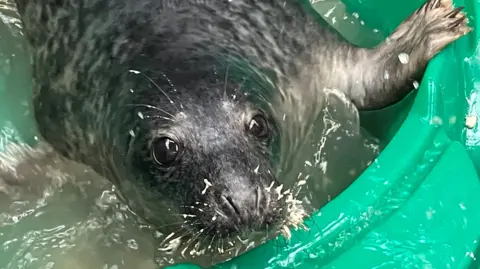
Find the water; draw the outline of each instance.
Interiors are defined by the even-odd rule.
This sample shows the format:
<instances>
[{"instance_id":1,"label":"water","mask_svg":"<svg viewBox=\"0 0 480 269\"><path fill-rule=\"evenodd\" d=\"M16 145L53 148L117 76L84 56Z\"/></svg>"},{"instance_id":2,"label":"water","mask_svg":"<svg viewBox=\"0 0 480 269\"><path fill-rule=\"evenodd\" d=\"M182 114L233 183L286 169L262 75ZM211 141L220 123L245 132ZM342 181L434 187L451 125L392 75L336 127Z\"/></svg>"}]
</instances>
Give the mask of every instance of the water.
<instances>
[{"instance_id":1,"label":"water","mask_svg":"<svg viewBox=\"0 0 480 269\"><path fill-rule=\"evenodd\" d=\"M71 268L103 268L107 269L122 268L155 268L154 259L156 248L162 237L152 227L142 222L118 200L110 183L87 167L63 160L47 148L35 151L25 147L21 151L25 156L18 155L18 148L12 160L3 156L0 177L0 268L10 269ZM352 107L344 102L341 95L331 91L323 115L316 126L322 127L314 131L305 146L304 157L310 160L300 164L310 174L323 175L322 180L309 179L302 193L313 208L319 208L347 188L371 162L381 149L377 140L358 128L358 120L352 111ZM7 155L12 146L8 141L35 140L31 115L28 109L28 91L17 91L16 89L28 89L27 79L20 79L28 76L28 65L24 58L18 60L11 54L3 58L3 75L17 74L15 82L5 83L1 93L6 100L22 100L20 104L12 104L18 110L7 114L0 140L0 148L6 148ZM5 44L22 44L17 49L26 55L24 43L20 34L19 22L10 2L0 2L2 25L1 41ZM7 110L0 110L6 116ZM13 71L12 66L20 66ZM14 91L20 95L13 96ZM344 117L351 114L351 118Z\"/></svg>"},{"instance_id":2,"label":"water","mask_svg":"<svg viewBox=\"0 0 480 269\"><path fill-rule=\"evenodd\" d=\"M0 240L2 247L0 254L0 268L116 268L155 268L152 259L155 249L154 230L147 225L139 224L135 216L117 200L111 185L105 180L84 166L60 160L54 152L49 152L44 156L31 158L28 166L17 168L18 175L25 175L27 179L34 177L37 185L27 191L21 186L21 191L15 188L0 188L6 195L0 195ZM2 179L9 179L4 174Z\"/></svg>"}]
</instances>

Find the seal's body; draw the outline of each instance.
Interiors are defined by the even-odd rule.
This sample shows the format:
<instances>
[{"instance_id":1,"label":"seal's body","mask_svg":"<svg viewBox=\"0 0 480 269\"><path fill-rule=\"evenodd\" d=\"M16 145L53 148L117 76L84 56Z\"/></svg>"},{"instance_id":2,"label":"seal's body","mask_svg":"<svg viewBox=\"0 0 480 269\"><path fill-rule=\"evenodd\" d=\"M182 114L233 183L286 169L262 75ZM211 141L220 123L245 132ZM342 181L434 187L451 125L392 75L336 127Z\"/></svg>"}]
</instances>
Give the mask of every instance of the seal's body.
<instances>
[{"instance_id":1,"label":"seal's body","mask_svg":"<svg viewBox=\"0 0 480 269\"><path fill-rule=\"evenodd\" d=\"M323 105L323 88L333 88L342 92L360 109L372 109L384 107L401 99L413 88L412 83L420 79L429 60L444 47L469 31L464 15L452 7L450 1L430 0L398 27L386 42L370 49L356 47L346 42L336 33L314 21L298 1L208 0L163 1L159 0L88 0L68 1L16 0L26 36L32 48L35 85L33 106L40 133L58 151L66 157L90 166L113 182L132 209L163 229L208 245L216 239L225 244L237 234L244 235L257 231L278 231L282 227L299 223L293 216L302 210L295 202L294 191L282 189L278 179L301 154L300 146L311 124ZM409 62L398 60L401 53L409 54Z\"/></svg>"}]
</instances>

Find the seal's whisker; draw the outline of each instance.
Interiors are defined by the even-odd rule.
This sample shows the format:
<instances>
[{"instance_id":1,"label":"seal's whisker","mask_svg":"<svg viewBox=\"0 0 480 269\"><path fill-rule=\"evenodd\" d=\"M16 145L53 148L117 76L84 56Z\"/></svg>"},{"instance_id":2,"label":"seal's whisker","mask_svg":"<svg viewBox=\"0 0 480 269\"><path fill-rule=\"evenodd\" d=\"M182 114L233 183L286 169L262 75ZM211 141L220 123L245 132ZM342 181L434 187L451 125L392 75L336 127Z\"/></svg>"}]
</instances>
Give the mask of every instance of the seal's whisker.
<instances>
[{"instance_id":1,"label":"seal's whisker","mask_svg":"<svg viewBox=\"0 0 480 269\"><path fill-rule=\"evenodd\" d=\"M177 92L176 86L173 83L171 79L170 81L170 78L163 72L161 72L162 76L167 80L171 87L173 87L173 91L176 92ZM180 107L183 109L184 108L182 103L180 103ZM178 97L177 100L179 100Z\"/></svg>"},{"instance_id":2,"label":"seal's whisker","mask_svg":"<svg viewBox=\"0 0 480 269\"><path fill-rule=\"evenodd\" d=\"M177 107L176 107L174 102L173 101L163 89L147 75L142 72L139 73L141 74L146 78L165 96L177 111L178 113L179 111Z\"/></svg>"},{"instance_id":3,"label":"seal's whisker","mask_svg":"<svg viewBox=\"0 0 480 269\"><path fill-rule=\"evenodd\" d=\"M196 233L192 236L194 237L190 237L184 245L184 248L185 250L188 249L189 246L194 242L195 242L196 238L203 232L200 231Z\"/></svg>"},{"instance_id":4,"label":"seal's whisker","mask_svg":"<svg viewBox=\"0 0 480 269\"><path fill-rule=\"evenodd\" d=\"M255 205L256 205L255 208L257 211L258 212L260 212L260 202L262 198L262 194L260 186L258 186L256 190Z\"/></svg>"},{"instance_id":5,"label":"seal's whisker","mask_svg":"<svg viewBox=\"0 0 480 269\"><path fill-rule=\"evenodd\" d=\"M229 64L227 64L225 73L224 84L224 98L227 97L227 90L228 82L229 68Z\"/></svg>"},{"instance_id":6,"label":"seal's whisker","mask_svg":"<svg viewBox=\"0 0 480 269\"><path fill-rule=\"evenodd\" d=\"M144 118L148 119L152 119L159 118L172 121L172 119L170 118L168 118L164 116L153 115L151 116L144 116Z\"/></svg>"},{"instance_id":7,"label":"seal's whisker","mask_svg":"<svg viewBox=\"0 0 480 269\"><path fill-rule=\"evenodd\" d=\"M170 216L178 216L184 218L194 218L198 216L195 214L188 214L176 213L178 214L173 214Z\"/></svg>"},{"instance_id":8,"label":"seal's whisker","mask_svg":"<svg viewBox=\"0 0 480 269\"><path fill-rule=\"evenodd\" d=\"M159 247L162 247L163 245L167 245L171 243L173 241L181 241L183 238L184 237L191 234L191 231L185 228L185 227L181 227L174 232L173 232L168 235L165 238L159 245ZM182 231L182 230L186 230L179 236L174 236L178 234Z\"/></svg>"},{"instance_id":9,"label":"seal's whisker","mask_svg":"<svg viewBox=\"0 0 480 269\"><path fill-rule=\"evenodd\" d=\"M175 222L162 225L157 225L156 227L157 229L164 228L171 226L175 226L181 224L179 225L184 224L189 224L189 220L182 220L184 221Z\"/></svg>"},{"instance_id":10,"label":"seal's whisker","mask_svg":"<svg viewBox=\"0 0 480 269\"><path fill-rule=\"evenodd\" d=\"M215 244L217 243L218 239L216 239L216 238L218 234L215 234L212 238L212 240L210 241L208 249L214 250L215 248Z\"/></svg>"},{"instance_id":11,"label":"seal's whisker","mask_svg":"<svg viewBox=\"0 0 480 269\"><path fill-rule=\"evenodd\" d=\"M237 92L241 92L241 89L242 91L244 84L245 86L245 82L247 81L247 78L243 77L242 80L236 89Z\"/></svg>"},{"instance_id":12,"label":"seal's whisker","mask_svg":"<svg viewBox=\"0 0 480 269\"><path fill-rule=\"evenodd\" d=\"M156 110L162 112L171 117L172 118L167 118L172 121L173 121L174 115L173 115L165 110L162 109L152 105L144 104L127 104L124 106L137 106L144 107Z\"/></svg>"},{"instance_id":13,"label":"seal's whisker","mask_svg":"<svg viewBox=\"0 0 480 269\"><path fill-rule=\"evenodd\" d=\"M199 207L193 206L179 206L182 208L186 208L198 210L200 212L204 212L204 209ZM182 213L181 215L183 215Z\"/></svg>"},{"instance_id":14,"label":"seal's whisker","mask_svg":"<svg viewBox=\"0 0 480 269\"><path fill-rule=\"evenodd\" d=\"M216 208L215 211L217 214L226 219L228 219L228 217L226 215Z\"/></svg>"},{"instance_id":15,"label":"seal's whisker","mask_svg":"<svg viewBox=\"0 0 480 269\"><path fill-rule=\"evenodd\" d=\"M221 253L220 249L219 245L220 246L222 239L222 237L219 237L218 241L217 239L215 243L215 248L218 253Z\"/></svg>"},{"instance_id":16,"label":"seal's whisker","mask_svg":"<svg viewBox=\"0 0 480 269\"><path fill-rule=\"evenodd\" d=\"M200 248L201 246L201 244L199 240L198 242L198 238L204 233L205 229L201 229L195 234L194 234L192 238L187 241L185 248L186 250L189 246L189 245L195 242L197 242L196 248Z\"/></svg>"},{"instance_id":17,"label":"seal's whisker","mask_svg":"<svg viewBox=\"0 0 480 269\"><path fill-rule=\"evenodd\" d=\"M199 247L203 247L204 249L208 249L208 246L212 244L211 243L207 246L204 245L204 242L207 242L205 241L211 237L206 236L201 240L199 242ZM207 226L203 232L205 234L209 232L213 229L213 224L212 226L211 224ZM212 242L213 240L215 236L213 236L212 238Z\"/></svg>"}]
</instances>

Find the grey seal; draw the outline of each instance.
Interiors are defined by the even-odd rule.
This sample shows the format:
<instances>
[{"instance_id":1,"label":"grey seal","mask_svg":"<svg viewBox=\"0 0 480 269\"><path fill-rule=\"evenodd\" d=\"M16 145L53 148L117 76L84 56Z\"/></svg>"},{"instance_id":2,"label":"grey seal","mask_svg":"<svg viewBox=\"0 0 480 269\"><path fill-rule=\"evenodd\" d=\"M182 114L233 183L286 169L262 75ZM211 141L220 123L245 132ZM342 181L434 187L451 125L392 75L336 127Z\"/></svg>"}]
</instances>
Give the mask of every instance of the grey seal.
<instances>
[{"instance_id":1,"label":"grey seal","mask_svg":"<svg viewBox=\"0 0 480 269\"><path fill-rule=\"evenodd\" d=\"M138 214L167 234L168 242L178 244L164 251L170 251L182 244L184 253L189 245L199 253L216 253L238 238L258 233L269 237L282 231L288 237L288 227L299 225L306 214L296 197L300 184L286 188L279 182L295 167L294 163L302 159L303 149L308 146L306 137L324 104L325 89L337 89L360 110L384 108L404 98L413 88L413 82L420 80L430 59L449 44L469 32L465 15L449 1L429 0L404 21L385 41L373 48L360 48L349 43L329 27L319 24L302 1L206 0L163 1L157 0L86 0L68 1L15 0L23 23L23 31L31 47L34 82L33 110L41 137L66 158L91 166L97 172L112 181L127 204ZM408 61L399 59L399 55L408 55Z\"/></svg>"}]
</instances>

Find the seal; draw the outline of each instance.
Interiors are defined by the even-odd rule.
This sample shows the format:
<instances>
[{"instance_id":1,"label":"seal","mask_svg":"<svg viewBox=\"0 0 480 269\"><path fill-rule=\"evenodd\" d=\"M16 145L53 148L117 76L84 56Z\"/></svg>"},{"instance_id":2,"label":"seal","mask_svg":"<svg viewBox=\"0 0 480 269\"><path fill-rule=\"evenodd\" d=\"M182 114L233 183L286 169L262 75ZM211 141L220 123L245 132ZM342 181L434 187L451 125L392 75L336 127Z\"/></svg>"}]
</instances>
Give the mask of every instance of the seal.
<instances>
[{"instance_id":1,"label":"seal","mask_svg":"<svg viewBox=\"0 0 480 269\"><path fill-rule=\"evenodd\" d=\"M161 1L157 0L87 0L67 1L15 0L23 23L23 31L31 47L34 83L33 109L41 137L66 158L88 165L114 183L119 193L131 209L167 234L163 252L180 251L182 255L219 254L230 251L236 243L256 233L265 239L282 232L288 238L288 227L300 225L306 213L296 196L305 180L300 175L297 165L305 162L305 149L312 146L308 138L325 102L325 89L336 89L361 110L382 108L397 102L412 91L414 82L420 81L429 61L446 46L470 31L465 15L448 0L429 0L398 26L388 39L372 48L363 48L352 45L329 27L320 25L300 1L206 0ZM294 186L284 187L281 180L293 175L299 178Z\"/></svg>"}]
</instances>

